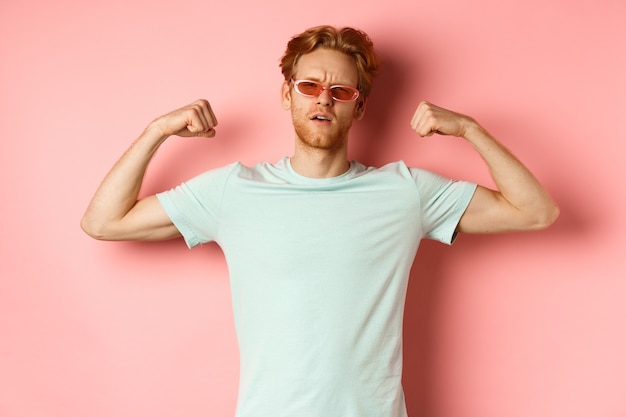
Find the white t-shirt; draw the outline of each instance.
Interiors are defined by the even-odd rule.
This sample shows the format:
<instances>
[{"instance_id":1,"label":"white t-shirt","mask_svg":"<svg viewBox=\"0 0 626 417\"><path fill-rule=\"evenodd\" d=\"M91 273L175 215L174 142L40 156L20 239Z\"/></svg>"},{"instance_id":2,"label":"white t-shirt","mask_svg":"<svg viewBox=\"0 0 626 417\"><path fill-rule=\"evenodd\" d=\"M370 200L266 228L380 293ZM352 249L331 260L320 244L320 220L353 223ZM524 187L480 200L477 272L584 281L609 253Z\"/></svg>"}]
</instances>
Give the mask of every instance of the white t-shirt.
<instances>
[{"instance_id":1,"label":"white t-shirt","mask_svg":"<svg viewBox=\"0 0 626 417\"><path fill-rule=\"evenodd\" d=\"M430 238L449 244L453 241L457 224L474 194L475 184L450 180L421 169L409 168L401 161L380 168L366 167L355 161L345 174L334 178L316 179L300 176L292 168L287 157L274 164L260 164L250 168L238 163L210 171L157 196L189 247L211 241L217 242L225 254L230 274L236 328L240 351L240 381L237 417L404 417L406 412L401 382L402 370L402 319L409 273L421 238Z\"/></svg>"}]
</instances>

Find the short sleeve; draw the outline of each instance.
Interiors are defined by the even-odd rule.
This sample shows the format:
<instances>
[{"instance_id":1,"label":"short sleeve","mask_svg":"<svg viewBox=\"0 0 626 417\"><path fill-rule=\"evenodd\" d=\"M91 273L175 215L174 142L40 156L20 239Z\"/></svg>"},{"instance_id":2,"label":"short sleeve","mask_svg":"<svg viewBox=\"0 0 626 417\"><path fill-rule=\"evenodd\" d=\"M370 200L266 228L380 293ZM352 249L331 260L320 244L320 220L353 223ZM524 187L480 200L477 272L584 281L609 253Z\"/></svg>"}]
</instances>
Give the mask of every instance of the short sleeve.
<instances>
[{"instance_id":1,"label":"short sleeve","mask_svg":"<svg viewBox=\"0 0 626 417\"><path fill-rule=\"evenodd\" d=\"M224 167L208 171L189 180L170 190L157 194L157 197L170 219L180 232L189 248L215 240L218 232L220 217L222 196L230 175L237 164L232 164Z\"/></svg>"},{"instance_id":2,"label":"short sleeve","mask_svg":"<svg viewBox=\"0 0 626 417\"><path fill-rule=\"evenodd\" d=\"M410 168L411 174L416 185L420 201L421 213L421 220L425 238L437 240L443 243L452 244L456 237L456 229L461 218L473 196L477 185L470 182L453 180L441 176L429 171L417 168Z\"/></svg>"}]
</instances>

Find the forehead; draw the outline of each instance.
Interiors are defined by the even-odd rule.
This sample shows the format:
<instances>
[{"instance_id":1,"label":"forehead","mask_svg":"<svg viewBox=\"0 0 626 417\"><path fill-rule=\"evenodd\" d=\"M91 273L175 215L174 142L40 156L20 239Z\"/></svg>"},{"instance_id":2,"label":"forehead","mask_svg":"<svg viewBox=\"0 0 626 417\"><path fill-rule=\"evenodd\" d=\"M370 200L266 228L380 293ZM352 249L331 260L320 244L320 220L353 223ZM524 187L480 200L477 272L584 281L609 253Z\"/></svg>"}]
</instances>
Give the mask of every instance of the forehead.
<instances>
[{"instance_id":1,"label":"forehead","mask_svg":"<svg viewBox=\"0 0 626 417\"><path fill-rule=\"evenodd\" d=\"M320 48L301 56L297 62L296 69L297 78L301 79L304 78L318 80L324 82L343 83L356 85L358 78L356 63L353 58L341 52L324 48Z\"/></svg>"}]
</instances>

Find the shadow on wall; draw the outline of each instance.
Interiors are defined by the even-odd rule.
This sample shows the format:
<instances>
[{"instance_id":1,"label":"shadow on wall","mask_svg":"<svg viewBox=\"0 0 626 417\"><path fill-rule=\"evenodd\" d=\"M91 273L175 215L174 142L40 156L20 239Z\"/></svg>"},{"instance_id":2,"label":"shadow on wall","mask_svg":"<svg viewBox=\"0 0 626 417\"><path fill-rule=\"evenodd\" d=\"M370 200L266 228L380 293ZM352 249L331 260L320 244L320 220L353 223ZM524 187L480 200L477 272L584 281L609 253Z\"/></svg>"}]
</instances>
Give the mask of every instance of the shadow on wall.
<instances>
[{"instance_id":1,"label":"shadow on wall","mask_svg":"<svg viewBox=\"0 0 626 417\"><path fill-rule=\"evenodd\" d=\"M420 417L432 416L433 374L436 370L431 365L432 346L431 341L431 313L436 309L435 304L437 300L438 288L442 281L444 275L441 268L445 261L447 247L436 242L423 241L421 245L410 275L406 302L404 322L403 349L404 353L403 364L403 384L409 416Z\"/></svg>"},{"instance_id":2,"label":"shadow on wall","mask_svg":"<svg viewBox=\"0 0 626 417\"><path fill-rule=\"evenodd\" d=\"M355 122L351 134L350 158L371 166L380 166L392 160L396 160L398 156L387 152L394 149L393 142L401 139L395 135L390 135L394 128L393 124L398 118L393 116L398 112L403 103L399 100L400 92L410 91L409 84L414 77L409 77L409 69L414 76L417 69L408 67L406 63L395 57L400 56L389 48L377 49L377 53L382 64L368 100L365 115L363 119Z\"/></svg>"}]
</instances>

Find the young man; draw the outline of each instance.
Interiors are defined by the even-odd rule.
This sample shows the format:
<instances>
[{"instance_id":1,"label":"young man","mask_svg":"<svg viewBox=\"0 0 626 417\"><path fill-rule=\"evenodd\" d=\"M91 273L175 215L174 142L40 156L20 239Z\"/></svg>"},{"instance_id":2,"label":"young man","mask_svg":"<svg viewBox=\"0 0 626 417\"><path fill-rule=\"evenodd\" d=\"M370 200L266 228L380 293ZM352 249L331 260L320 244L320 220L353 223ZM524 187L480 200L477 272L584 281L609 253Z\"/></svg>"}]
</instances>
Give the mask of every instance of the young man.
<instances>
[{"instance_id":1,"label":"young man","mask_svg":"<svg viewBox=\"0 0 626 417\"><path fill-rule=\"evenodd\" d=\"M292 38L280 63L285 80L282 86L282 107L291 112L296 137L293 157L249 167L237 163L209 171L172 190L138 200L138 194L147 165L157 148L171 135L214 137L217 120L208 102L202 99L154 120L115 165L99 187L82 220L82 227L93 238L111 240L158 240L183 236L189 247L215 240L225 253L229 268L241 361L240 388L237 417L303 417L400 417L406 415L401 379L402 316L409 272L422 237L452 243L457 232L480 233L541 229L550 225L558 215L558 207L531 173L473 119L422 101L410 123L419 136L438 134L458 136L470 142L487 163L498 189L492 190L466 182L450 180L398 162L375 169L347 159L348 134L353 120L362 118L378 64L368 35L352 28L314 27Z\"/></svg>"}]
</instances>

